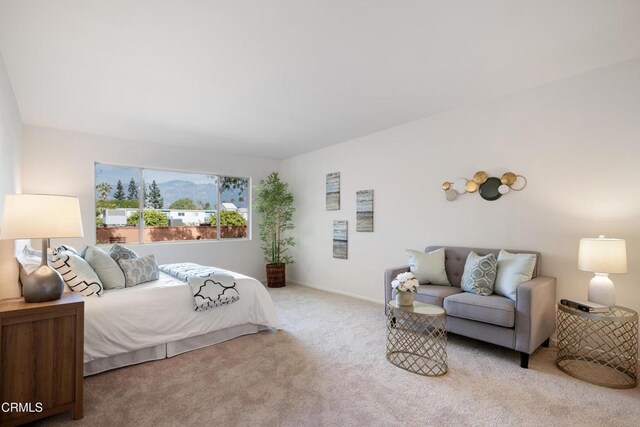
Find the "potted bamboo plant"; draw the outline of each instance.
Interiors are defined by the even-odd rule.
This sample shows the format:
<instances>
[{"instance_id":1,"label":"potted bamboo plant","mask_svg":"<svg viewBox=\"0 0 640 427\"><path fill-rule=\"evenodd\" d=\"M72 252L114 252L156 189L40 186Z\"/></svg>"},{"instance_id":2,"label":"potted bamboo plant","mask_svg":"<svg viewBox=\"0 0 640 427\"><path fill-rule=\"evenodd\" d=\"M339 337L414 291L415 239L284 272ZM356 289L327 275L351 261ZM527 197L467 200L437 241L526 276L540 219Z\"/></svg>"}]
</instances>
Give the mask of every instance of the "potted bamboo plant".
<instances>
[{"instance_id":1,"label":"potted bamboo plant","mask_svg":"<svg viewBox=\"0 0 640 427\"><path fill-rule=\"evenodd\" d=\"M268 287L284 287L286 280L286 265L293 262L292 256L286 252L295 244L293 237L285 235L287 231L294 229L293 216L295 211L293 194L289 191L287 183L281 181L278 172L272 172L264 179L260 180L256 190L255 209L261 216L261 221L259 225L263 251L265 256Z\"/></svg>"}]
</instances>

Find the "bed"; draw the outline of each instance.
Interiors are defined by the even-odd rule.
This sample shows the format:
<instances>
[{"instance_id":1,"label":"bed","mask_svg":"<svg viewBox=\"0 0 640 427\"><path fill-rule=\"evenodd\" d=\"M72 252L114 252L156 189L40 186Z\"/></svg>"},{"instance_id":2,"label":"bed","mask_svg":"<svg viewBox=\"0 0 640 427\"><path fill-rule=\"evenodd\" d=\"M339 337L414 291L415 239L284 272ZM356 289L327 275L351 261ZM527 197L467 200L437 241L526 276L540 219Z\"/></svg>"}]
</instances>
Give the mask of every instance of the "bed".
<instances>
[{"instance_id":1,"label":"bed","mask_svg":"<svg viewBox=\"0 0 640 427\"><path fill-rule=\"evenodd\" d=\"M188 284L161 271L159 279L129 288L108 290L100 297L85 297L85 312L84 375L88 376L112 369L148 361L162 359L231 339L240 336L278 327L276 314L270 295L262 284L255 279L232 271L224 271L234 277L240 298L237 302L203 311L194 311L193 294Z\"/></svg>"}]
</instances>

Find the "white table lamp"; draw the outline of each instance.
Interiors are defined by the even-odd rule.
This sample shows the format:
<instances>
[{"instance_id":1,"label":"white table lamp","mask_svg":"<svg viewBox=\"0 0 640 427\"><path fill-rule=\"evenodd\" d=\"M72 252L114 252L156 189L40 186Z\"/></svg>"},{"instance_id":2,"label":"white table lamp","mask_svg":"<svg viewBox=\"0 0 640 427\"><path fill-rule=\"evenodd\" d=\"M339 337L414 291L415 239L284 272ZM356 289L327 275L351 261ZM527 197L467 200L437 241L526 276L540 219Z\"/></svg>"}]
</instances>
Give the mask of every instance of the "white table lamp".
<instances>
[{"instance_id":1,"label":"white table lamp","mask_svg":"<svg viewBox=\"0 0 640 427\"><path fill-rule=\"evenodd\" d=\"M597 238L584 238L580 240L578 266L580 271L586 271L596 273L589 284L588 297L589 301L605 305L611 307L615 305L615 290L613 282L609 277L609 273L627 273L626 244L624 239L618 239L606 238L602 235Z\"/></svg>"},{"instance_id":2,"label":"white table lamp","mask_svg":"<svg viewBox=\"0 0 640 427\"><path fill-rule=\"evenodd\" d=\"M40 267L28 276L23 285L22 292L26 302L40 302L56 300L60 298L64 289L64 282L60 274L48 265L47 254L50 238L84 237L78 198L67 196L53 195L23 194L5 196L3 222L0 231L0 239L21 239L42 238L42 261Z\"/></svg>"}]
</instances>

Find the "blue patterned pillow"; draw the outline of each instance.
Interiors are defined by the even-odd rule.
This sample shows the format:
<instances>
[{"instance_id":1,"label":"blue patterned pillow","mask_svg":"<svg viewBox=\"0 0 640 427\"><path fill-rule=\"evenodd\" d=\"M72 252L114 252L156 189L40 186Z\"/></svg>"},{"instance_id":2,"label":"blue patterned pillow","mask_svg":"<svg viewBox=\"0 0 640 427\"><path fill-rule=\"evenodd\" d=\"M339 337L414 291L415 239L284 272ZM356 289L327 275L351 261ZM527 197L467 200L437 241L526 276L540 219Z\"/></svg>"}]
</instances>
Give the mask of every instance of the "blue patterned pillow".
<instances>
[{"instance_id":1,"label":"blue patterned pillow","mask_svg":"<svg viewBox=\"0 0 640 427\"><path fill-rule=\"evenodd\" d=\"M112 247L109 252L109 254L118 264L120 260L125 259L134 259L139 258L138 254L132 250L120 245L116 243Z\"/></svg>"},{"instance_id":2,"label":"blue patterned pillow","mask_svg":"<svg viewBox=\"0 0 640 427\"><path fill-rule=\"evenodd\" d=\"M119 264L125 275L125 287L132 287L137 285L143 283L159 279L159 270L154 255L148 255L148 256L129 259L120 259Z\"/></svg>"},{"instance_id":3,"label":"blue patterned pillow","mask_svg":"<svg viewBox=\"0 0 640 427\"><path fill-rule=\"evenodd\" d=\"M465 264L463 276L461 282L461 287L463 291L473 293L478 295L487 296L492 295L497 273L497 260L494 254L489 254L484 256L480 256L471 250Z\"/></svg>"}]
</instances>

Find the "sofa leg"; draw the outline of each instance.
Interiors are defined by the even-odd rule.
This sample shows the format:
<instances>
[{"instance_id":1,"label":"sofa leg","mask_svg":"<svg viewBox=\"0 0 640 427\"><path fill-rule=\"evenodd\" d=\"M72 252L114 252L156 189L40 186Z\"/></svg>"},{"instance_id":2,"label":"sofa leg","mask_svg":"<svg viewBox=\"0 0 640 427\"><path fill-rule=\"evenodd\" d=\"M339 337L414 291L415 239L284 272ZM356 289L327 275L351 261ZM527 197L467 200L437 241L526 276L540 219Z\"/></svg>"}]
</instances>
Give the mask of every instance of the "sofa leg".
<instances>
[{"instance_id":1,"label":"sofa leg","mask_svg":"<svg viewBox=\"0 0 640 427\"><path fill-rule=\"evenodd\" d=\"M529 358L529 354L522 352L520 354L520 364L521 368L528 369Z\"/></svg>"},{"instance_id":2,"label":"sofa leg","mask_svg":"<svg viewBox=\"0 0 640 427\"><path fill-rule=\"evenodd\" d=\"M548 348L550 345L550 338L548 338L540 345L543 347Z\"/></svg>"}]
</instances>

